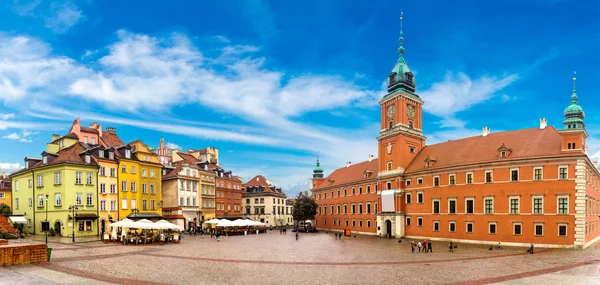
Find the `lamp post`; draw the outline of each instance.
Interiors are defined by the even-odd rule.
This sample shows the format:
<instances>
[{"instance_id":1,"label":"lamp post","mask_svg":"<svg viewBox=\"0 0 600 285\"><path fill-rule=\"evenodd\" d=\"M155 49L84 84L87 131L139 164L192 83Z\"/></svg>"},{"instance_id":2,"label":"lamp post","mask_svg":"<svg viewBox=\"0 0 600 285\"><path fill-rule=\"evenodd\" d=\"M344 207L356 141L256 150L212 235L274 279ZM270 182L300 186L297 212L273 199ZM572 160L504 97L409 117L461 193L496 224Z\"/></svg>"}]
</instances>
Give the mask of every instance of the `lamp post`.
<instances>
[{"instance_id":1,"label":"lamp post","mask_svg":"<svg viewBox=\"0 0 600 285\"><path fill-rule=\"evenodd\" d=\"M74 244L75 240L75 235L74 231L76 219L76 215L78 211L78 207L74 205L70 205L72 206L69 206L69 211L72 215L73 222L72 227L72 241Z\"/></svg>"},{"instance_id":2,"label":"lamp post","mask_svg":"<svg viewBox=\"0 0 600 285\"><path fill-rule=\"evenodd\" d=\"M45 240L46 246L48 243L48 232L49 228L48 217L48 199L49 195L47 193L46 195L46 200L45 198L46 206L46 216L45 220L47 228L46 229L45 236Z\"/></svg>"},{"instance_id":3,"label":"lamp post","mask_svg":"<svg viewBox=\"0 0 600 285\"><path fill-rule=\"evenodd\" d=\"M136 219L139 213L139 209L132 209L131 212L132 210L132 214L134 214L134 216Z\"/></svg>"}]
</instances>

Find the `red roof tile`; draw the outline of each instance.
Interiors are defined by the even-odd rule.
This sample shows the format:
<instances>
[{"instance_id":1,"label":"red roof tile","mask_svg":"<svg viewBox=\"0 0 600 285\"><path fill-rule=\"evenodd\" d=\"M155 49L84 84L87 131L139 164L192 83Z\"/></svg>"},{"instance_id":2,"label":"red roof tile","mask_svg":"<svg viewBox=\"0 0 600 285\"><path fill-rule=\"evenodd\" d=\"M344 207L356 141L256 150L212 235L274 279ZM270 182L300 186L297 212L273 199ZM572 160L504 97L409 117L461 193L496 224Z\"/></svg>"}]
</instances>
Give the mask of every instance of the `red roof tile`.
<instances>
[{"instance_id":1,"label":"red roof tile","mask_svg":"<svg viewBox=\"0 0 600 285\"><path fill-rule=\"evenodd\" d=\"M480 135L472 137L440 143L424 147L407 167L405 173L415 172L427 169L436 169L453 166L466 165L485 162L491 162L501 160L514 160L518 159L561 155L561 137L558 131L553 127L549 126L544 129L534 128L496 133L492 133L484 137ZM510 156L501 159L498 150L503 145L511 150ZM427 168L425 161L427 157L435 158L435 163Z\"/></svg>"},{"instance_id":2,"label":"red roof tile","mask_svg":"<svg viewBox=\"0 0 600 285\"><path fill-rule=\"evenodd\" d=\"M108 132L103 132L103 134L101 138L103 140L107 147L112 147L116 149L118 147L125 145L125 143L115 134Z\"/></svg>"},{"instance_id":3,"label":"red roof tile","mask_svg":"<svg viewBox=\"0 0 600 285\"><path fill-rule=\"evenodd\" d=\"M83 132L98 134L99 132L95 129L90 128L86 127L82 127L84 126L80 127L80 131Z\"/></svg>"},{"instance_id":4,"label":"red roof tile","mask_svg":"<svg viewBox=\"0 0 600 285\"><path fill-rule=\"evenodd\" d=\"M378 159L374 159L370 161L366 161L351 165L347 167L343 167L335 170L318 186L313 189L317 189L329 187L333 187L344 184L369 178L376 178L378 171ZM371 171L372 173L370 177L365 177L365 171Z\"/></svg>"}]
</instances>

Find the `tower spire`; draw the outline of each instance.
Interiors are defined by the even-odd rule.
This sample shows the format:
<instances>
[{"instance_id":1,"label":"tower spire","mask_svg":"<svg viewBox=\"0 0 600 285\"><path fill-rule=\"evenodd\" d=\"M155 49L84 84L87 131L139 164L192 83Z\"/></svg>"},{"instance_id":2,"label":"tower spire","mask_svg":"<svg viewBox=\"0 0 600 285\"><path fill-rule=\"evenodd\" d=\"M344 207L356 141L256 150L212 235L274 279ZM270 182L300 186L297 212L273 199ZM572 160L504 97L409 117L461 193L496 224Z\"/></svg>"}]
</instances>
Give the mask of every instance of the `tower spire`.
<instances>
[{"instance_id":1,"label":"tower spire","mask_svg":"<svg viewBox=\"0 0 600 285\"><path fill-rule=\"evenodd\" d=\"M401 10L400 17L400 27L399 46L398 51L399 57L402 61L404 58L405 50L404 46L403 27L402 22L403 24L403 13Z\"/></svg>"},{"instance_id":2,"label":"tower spire","mask_svg":"<svg viewBox=\"0 0 600 285\"><path fill-rule=\"evenodd\" d=\"M585 129L585 124L584 122L585 114L582 107L578 103L578 97L576 91L576 74L574 71L573 82L573 88L571 98L571 104L564 110L565 120L563 121L564 129Z\"/></svg>"},{"instance_id":3,"label":"tower spire","mask_svg":"<svg viewBox=\"0 0 600 285\"><path fill-rule=\"evenodd\" d=\"M576 73L574 70L574 76L572 80L573 80L573 88L572 92L571 99L572 104L577 104L578 102L578 97L576 93Z\"/></svg>"},{"instance_id":4,"label":"tower spire","mask_svg":"<svg viewBox=\"0 0 600 285\"><path fill-rule=\"evenodd\" d=\"M317 154L317 159L316 166L313 170L313 178L323 178L323 170L320 165L319 156L319 151Z\"/></svg>"}]
</instances>

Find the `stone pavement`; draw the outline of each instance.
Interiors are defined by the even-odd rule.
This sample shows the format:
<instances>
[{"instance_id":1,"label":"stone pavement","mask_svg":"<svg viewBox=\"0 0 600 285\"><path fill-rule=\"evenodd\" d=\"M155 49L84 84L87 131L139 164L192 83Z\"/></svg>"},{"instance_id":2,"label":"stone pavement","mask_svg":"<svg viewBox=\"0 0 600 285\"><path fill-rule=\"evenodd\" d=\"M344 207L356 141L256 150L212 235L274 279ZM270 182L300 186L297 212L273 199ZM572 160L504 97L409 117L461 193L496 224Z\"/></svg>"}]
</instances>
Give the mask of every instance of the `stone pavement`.
<instances>
[{"instance_id":1,"label":"stone pavement","mask_svg":"<svg viewBox=\"0 0 600 285\"><path fill-rule=\"evenodd\" d=\"M0 284L29 284L69 284L103 282L122 284L267 284L372 284L378 283L401 284L539 284L600 284L600 249L592 248L584 250L562 249L541 249L532 255L526 253L524 248L507 248L489 251L487 246L459 244L454 253L449 253L445 243L433 242L433 253L411 253L408 239L399 244L396 240L365 236L361 236L336 240L332 234L302 234L297 242L293 234L283 236L275 233L261 235L222 237L220 241L186 235L181 244L127 246L94 242L78 244L50 243L54 249L51 262L41 266L17 266L0 269ZM49 272L61 276L68 276L74 279L50 278ZM26 278L43 278L40 282Z\"/></svg>"}]
</instances>

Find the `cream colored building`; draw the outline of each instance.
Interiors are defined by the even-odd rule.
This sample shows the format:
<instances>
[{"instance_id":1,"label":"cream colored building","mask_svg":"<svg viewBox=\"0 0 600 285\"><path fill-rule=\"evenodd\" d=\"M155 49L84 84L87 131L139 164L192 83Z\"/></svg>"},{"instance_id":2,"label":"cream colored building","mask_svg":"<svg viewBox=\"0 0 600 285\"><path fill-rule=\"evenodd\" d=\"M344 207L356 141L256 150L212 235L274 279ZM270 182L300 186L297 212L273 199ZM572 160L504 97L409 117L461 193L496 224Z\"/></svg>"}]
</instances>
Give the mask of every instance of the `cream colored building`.
<instances>
[{"instance_id":1,"label":"cream colored building","mask_svg":"<svg viewBox=\"0 0 600 285\"><path fill-rule=\"evenodd\" d=\"M283 191L275 186L271 182L261 175L257 175L244 184L242 186L243 193L242 198L243 216L252 220L262 222L270 226L276 227L283 226L293 226L292 210L292 206L288 204L287 197Z\"/></svg>"}]
</instances>

